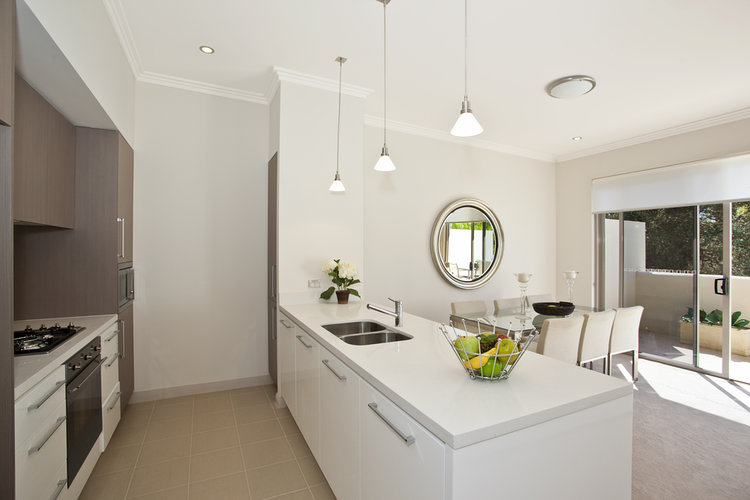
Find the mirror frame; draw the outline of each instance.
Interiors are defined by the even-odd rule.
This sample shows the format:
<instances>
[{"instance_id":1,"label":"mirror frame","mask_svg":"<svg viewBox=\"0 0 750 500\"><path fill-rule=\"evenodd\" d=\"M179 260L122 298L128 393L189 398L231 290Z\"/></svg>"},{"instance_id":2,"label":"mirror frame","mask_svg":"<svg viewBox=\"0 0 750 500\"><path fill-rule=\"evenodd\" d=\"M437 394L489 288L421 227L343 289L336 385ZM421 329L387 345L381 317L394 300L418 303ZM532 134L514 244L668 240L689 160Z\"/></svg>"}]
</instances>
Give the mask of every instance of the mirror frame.
<instances>
[{"instance_id":1,"label":"mirror frame","mask_svg":"<svg viewBox=\"0 0 750 500\"><path fill-rule=\"evenodd\" d=\"M498 269L504 253L504 233L498 218L488 205L478 199L470 198L461 198L447 205L437 217L433 226L431 237L431 252L434 265L445 280L456 287L464 289L476 289L486 284L495 274ZM497 251L490 267L481 277L468 281L461 280L453 276L443 264L440 253L440 231L449 215L458 208L474 208L484 213L494 228L498 239L496 243Z\"/></svg>"}]
</instances>

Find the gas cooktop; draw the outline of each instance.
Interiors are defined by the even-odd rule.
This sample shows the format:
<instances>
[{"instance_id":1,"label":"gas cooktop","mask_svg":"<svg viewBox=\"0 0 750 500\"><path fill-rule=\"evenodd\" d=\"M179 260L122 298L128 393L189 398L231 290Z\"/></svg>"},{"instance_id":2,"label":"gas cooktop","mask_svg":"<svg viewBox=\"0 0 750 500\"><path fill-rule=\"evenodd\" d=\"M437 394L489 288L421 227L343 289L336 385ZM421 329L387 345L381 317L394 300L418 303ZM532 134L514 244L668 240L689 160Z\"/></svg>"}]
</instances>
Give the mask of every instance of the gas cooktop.
<instances>
[{"instance_id":1,"label":"gas cooktop","mask_svg":"<svg viewBox=\"0 0 750 500\"><path fill-rule=\"evenodd\" d=\"M46 327L43 323L39 328L35 329L28 325L24 330L18 331L14 331L14 355L22 355L42 353L47 353L72 336L86 329L80 326L76 326L71 323L67 326L63 327L56 323L54 326Z\"/></svg>"}]
</instances>

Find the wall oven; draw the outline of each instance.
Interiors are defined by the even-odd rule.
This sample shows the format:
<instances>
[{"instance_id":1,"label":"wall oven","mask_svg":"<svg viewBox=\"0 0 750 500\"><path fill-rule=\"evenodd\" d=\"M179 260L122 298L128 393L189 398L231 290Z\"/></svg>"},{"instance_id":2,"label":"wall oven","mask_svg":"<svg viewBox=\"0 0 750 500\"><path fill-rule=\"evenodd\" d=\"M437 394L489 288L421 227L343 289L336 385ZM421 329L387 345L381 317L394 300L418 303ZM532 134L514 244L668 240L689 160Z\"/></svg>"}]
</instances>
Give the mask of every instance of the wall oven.
<instances>
[{"instance_id":1,"label":"wall oven","mask_svg":"<svg viewBox=\"0 0 750 500\"><path fill-rule=\"evenodd\" d=\"M134 271L132 266L132 262L128 262L118 264L118 312L128 307L135 297Z\"/></svg>"},{"instance_id":2,"label":"wall oven","mask_svg":"<svg viewBox=\"0 0 750 500\"><path fill-rule=\"evenodd\" d=\"M100 358L101 338L97 337L66 362L66 409L67 431L67 456L68 486L72 483L79 470L102 431L101 408L101 362Z\"/></svg>"}]
</instances>

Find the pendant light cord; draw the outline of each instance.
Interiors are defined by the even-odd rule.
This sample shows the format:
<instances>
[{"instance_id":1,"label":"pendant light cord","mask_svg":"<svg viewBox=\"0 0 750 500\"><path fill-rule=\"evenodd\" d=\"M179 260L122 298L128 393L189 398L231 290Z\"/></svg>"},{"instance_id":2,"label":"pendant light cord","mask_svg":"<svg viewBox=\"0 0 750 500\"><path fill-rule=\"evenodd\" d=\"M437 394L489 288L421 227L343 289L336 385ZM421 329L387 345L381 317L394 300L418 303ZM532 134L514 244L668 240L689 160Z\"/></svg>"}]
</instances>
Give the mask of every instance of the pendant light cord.
<instances>
[{"instance_id":1,"label":"pendant light cord","mask_svg":"<svg viewBox=\"0 0 750 500\"><path fill-rule=\"evenodd\" d=\"M383 105L384 109L384 148L386 145L386 131L387 125L386 114L387 92L387 81L386 77L387 67L387 53L386 38L387 34L386 27L387 20L386 11L387 2L383 1L384 11L384 24L383 22L384 30L384 79L384 101Z\"/></svg>"},{"instance_id":2,"label":"pendant light cord","mask_svg":"<svg viewBox=\"0 0 750 500\"><path fill-rule=\"evenodd\" d=\"M341 113L342 87L342 80L343 58L339 58L340 69L339 82L338 108L337 131L337 148L336 171L336 179L339 175L339 167L340 145L340 135Z\"/></svg>"},{"instance_id":3,"label":"pendant light cord","mask_svg":"<svg viewBox=\"0 0 750 500\"><path fill-rule=\"evenodd\" d=\"M464 98L468 100L468 76L467 78L468 70L468 23L467 19L468 15L468 9L467 5L469 0L465 0L465 44L465 55L464 59L465 65L465 94Z\"/></svg>"}]
</instances>

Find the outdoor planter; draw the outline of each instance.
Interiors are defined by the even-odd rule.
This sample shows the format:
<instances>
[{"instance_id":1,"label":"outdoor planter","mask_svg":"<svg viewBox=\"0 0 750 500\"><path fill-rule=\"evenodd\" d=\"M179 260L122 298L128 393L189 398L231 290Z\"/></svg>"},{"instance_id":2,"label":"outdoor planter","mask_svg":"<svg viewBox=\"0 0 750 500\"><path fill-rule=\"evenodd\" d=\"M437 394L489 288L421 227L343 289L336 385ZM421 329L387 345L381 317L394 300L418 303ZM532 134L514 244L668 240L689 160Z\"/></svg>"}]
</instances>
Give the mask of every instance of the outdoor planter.
<instances>
[{"instance_id":1,"label":"outdoor planter","mask_svg":"<svg viewBox=\"0 0 750 500\"><path fill-rule=\"evenodd\" d=\"M722 351L722 332L723 326L719 325L712 325L701 323L699 331L700 347L711 349L718 351ZM731 328L731 337L732 353L744 356L750 356L750 329L743 329ZM682 321L680 325L680 342L687 344L692 344L693 338L693 323Z\"/></svg>"}]
</instances>

